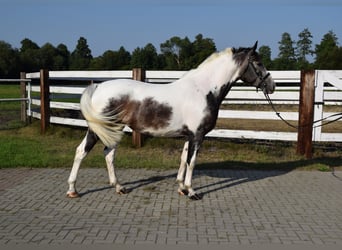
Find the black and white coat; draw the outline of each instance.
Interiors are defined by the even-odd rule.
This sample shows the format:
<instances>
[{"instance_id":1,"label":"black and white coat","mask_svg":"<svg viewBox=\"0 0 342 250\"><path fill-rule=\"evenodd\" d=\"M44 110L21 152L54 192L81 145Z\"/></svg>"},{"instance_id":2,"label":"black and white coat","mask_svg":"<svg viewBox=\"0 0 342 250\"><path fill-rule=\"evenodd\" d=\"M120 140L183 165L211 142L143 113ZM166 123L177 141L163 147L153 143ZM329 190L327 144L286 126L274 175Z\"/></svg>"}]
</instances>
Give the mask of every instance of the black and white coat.
<instances>
[{"instance_id":1,"label":"black and white coat","mask_svg":"<svg viewBox=\"0 0 342 250\"><path fill-rule=\"evenodd\" d=\"M126 189L120 185L115 174L114 161L115 149L123 134L122 129L126 125L135 131L155 136L177 137L182 136L186 138L181 158L180 166L177 177L179 185L178 192L182 194L186 194L193 199L202 198L192 189L192 176L195 165L197 152L206 134L215 127L219 108L222 101L229 91L233 83L241 79L258 87L262 86L264 92L273 93L275 86L274 82L262 64L256 51L256 44L254 47L237 49L229 48L221 52L213 54L195 69L190 71L183 78L168 84L151 84L127 79L107 81L97 85L91 85L84 92L81 99L81 111L88 123L89 129L87 135L77 149L71 173L68 180L69 188L67 194L70 198L78 196L75 186L78 170L82 161L98 140L103 142L110 184L115 186L117 193L125 193Z\"/></svg>"}]
</instances>

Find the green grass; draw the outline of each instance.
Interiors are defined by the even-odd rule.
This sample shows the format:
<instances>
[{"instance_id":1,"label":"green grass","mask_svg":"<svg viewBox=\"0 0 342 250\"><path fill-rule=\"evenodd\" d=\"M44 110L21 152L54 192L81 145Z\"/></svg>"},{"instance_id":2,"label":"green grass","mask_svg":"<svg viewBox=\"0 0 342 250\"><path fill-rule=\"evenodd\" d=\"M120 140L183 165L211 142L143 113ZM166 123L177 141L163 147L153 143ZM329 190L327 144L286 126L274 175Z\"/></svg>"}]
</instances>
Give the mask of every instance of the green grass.
<instances>
[{"instance_id":1,"label":"green grass","mask_svg":"<svg viewBox=\"0 0 342 250\"><path fill-rule=\"evenodd\" d=\"M14 168L18 167L41 168L71 168L75 151L87 131L83 129L53 125L45 136L40 135L39 120L28 126L20 122L20 102L0 102L0 168ZM328 171L332 168L342 168L342 144L320 144L315 146L313 159L308 160L296 154L296 143L290 143L246 140L212 139L206 139L203 144L198 155L197 168L266 169L291 169ZM132 146L130 135L125 135L117 150L117 155L115 163L117 167L122 168L174 169L178 169L184 139L150 138L145 139L143 147L138 149ZM103 145L99 142L84 161L81 167L105 167L105 162L103 156ZM229 119L223 125L221 120L217 124L226 128L238 128L253 129L254 125L276 127L285 126L273 123L253 123L240 119ZM19 97L20 90L18 85L0 85L0 98L8 98ZM341 122L334 124L333 130L341 130ZM269 107L259 105L257 109L269 109ZM239 106L230 106L229 108L242 108ZM280 107L281 111L286 107ZM267 127L261 128L267 131ZM250 108L257 108L252 105ZM288 129L284 127L284 132Z\"/></svg>"},{"instance_id":2,"label":"green grass","mask_svg":"<svg viewBox=\"0 0 342 250\"><path fill-rule=\"evenodd\" d=\"M307 160L295 153L295 144L291 143L229 140L207 139L203 144L198 155L197 168L258 169L262 170L279 169L290 170L294 169L327 171L332 168L342 167L342 145L319 145L315 150L313 159ZM29 126L10 130L0 130L0 168L24 167L35 168L71 168L75 150L87 131L83 129L60 126L51 126L46 135L40 135L39 122L35 122ZM130 134L124 136L117 150L116 166L120 168L174 169L178 169L180 156L184 140L180 139L156 138L145 138L143 148L133 148ZM103 145L99 142L84 161L81 167L105 167L105 162L103 156Z\"/></svg>"},{"instance_id":3,"label":"green grass","mask_svg":"<svg viewBox=\"0 0 342 250\"><path fill-rule=\"evenodd\" d=\"M0 87L0 98L19 98L20 96L20 85L16 84L1 84Z\"/></svg>"},{"instance_id":4,"label":"green grass","mask_svg":"<svg viewBox=\"0 0 342 250\"><path fill-rule=\"evenodd\" d=\"M18 101L4 102L0 101L0 129L14 128L18 128L23 126L24 124L20 121L20 117L21 103ZM0 99L7 98L19 98L20 96L20 86L18 85L2 85L4 84L0 85Z\"/></svg>"}]
</instances>

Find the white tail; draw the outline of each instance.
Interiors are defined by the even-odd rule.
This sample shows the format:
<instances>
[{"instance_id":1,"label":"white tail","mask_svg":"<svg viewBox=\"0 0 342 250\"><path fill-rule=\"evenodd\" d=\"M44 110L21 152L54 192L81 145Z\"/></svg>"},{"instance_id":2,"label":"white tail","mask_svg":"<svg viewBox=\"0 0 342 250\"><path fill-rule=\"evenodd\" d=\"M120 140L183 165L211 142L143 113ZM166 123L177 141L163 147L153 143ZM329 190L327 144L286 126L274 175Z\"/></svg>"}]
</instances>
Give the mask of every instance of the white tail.
<instances>
[{"instance_id":1,"label":"white tail","mask_svg":"<svg viewBox=\"0 0 342 250\"><path fill-rule=\"evenodd\" d=\"M80 103L81 110L83 115L87 121L89 127L100 139L106 146L112 148L120 141L123 134L122 130L124 125L119 122L118 118L119 114L114 111L115 110L105 113L99 113L93 108L92 101L92 96L96 89L96 85L92 84L93 85L88 86L83 93L81 98Z\"/></svg>"}]
</instances>

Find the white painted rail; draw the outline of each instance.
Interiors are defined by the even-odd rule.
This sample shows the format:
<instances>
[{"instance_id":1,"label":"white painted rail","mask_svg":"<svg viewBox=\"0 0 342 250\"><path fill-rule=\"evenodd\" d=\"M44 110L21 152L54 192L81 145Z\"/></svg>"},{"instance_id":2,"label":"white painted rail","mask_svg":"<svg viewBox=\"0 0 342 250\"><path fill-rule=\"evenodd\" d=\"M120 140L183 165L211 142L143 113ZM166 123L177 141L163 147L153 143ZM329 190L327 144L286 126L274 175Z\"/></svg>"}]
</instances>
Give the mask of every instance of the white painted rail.
<instances>
[{"instance_id":1,"label":"white painted rail","mask_svg":"<svg viewBox=\"0 0 342 250\"><path fill-rule=\"evenodd\" d=\"M50 92L52 97L56 95L61 95L65 96L70 95L75 99L79 98L86 85L82 86L60 86L57 82L61 80L70 82L77 81L89 81L100 82L105 80L123 78L132 78L132 71L49 71L49 78L51 81ZM338 105L342 106L342 71L316 71L316 81L315 120L323 118L335 114L331 112L324 112L323 105ZM300 71L270 71L271 75L278 85L275 93L271 95L272 100L274 104L291 105L299 105ZM251 139L261 139L274 140L297 141L297 132L263 131L240 130L220 129L215 129L206 136L213 137ZM241 85L243 84L239 83L233 87L224 100L223 104L268 104L262 92L257 92L255 88ZM219 118L226 119L242 119L261 120L265 122L272 120L279 120L279 117L272 111L229 110L223 109L219 111ZM146 71L146 81L152 83L165 83L173 81L185 75L188 71ZM314 128L313 139L316 141L331 141L342 142L342 135L341 131L336 133L323 133L321 128ZM86 127L87 125L84 120L65 117L60 117L52 116L49 121L52 123ZM51 100L50 107L54 109L75 110L80 110L78 102L62 101ZM298 121L298 112L280 112L285 119L291 121ZM26 74L26 78L33 80L40 78L40 72ZM40 90L39 86L33 86L27 89L28 92L39 92ZM29 111L28 115L38 118L40 118L39 112L33 111ZM36 106L40 106L40 101L33 98L31 104ZM130 131L129 127L124 130ZM27 96L33 96L31 93Z\"/></svg>"}]
</instances>

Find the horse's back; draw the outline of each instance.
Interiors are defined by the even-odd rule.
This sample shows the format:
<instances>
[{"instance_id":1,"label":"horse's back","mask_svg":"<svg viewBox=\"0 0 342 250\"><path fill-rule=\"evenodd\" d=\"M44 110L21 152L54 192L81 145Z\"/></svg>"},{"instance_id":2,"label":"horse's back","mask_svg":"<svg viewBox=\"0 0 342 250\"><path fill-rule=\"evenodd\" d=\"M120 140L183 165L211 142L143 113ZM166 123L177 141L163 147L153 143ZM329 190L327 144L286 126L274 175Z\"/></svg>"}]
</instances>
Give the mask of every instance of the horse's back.
<instances>
[{"instance_id":1,"label":"horse's back","mask_svg":"<svg viewBox=\"0 0 342 250\"><path fill-rule=\"evenodd\" d=\"M173 99L177 98L177 95L179 95L180 88L173 83L167 84L155 84L149 83L128 79L117 79L104 82L98 85L93 97L93 101L97 102L101 102L106 101L109 99L127 97L133 100L140 101L147 98L152 98L157 101L164 102L168 102Z\"/></svg>"},{"instance_id":2,"label":"horse's back","mask_svg":"<svg viewBox=\"0 0 342 250\"><path fill-rule=\"evenodd\" d=\"M132 96L137 86L142 83L134 80L126 79L114 79L116 80L111 80L103 82L97 85L96 91L94 92L92 97L92 101L98 108L102 107L108 103L108 100L119 98L123 96Z\"/></svg>"},{"instance_id":3,"label":"horse's back","mask_svg":"<svg viewBox=\"0 0 342 250\"><path fill-rule=\"evenodd\" d=\"M111 94L118 93L122 92L129 91L144 83L135 80L127 79L114 79L116 80L111 80L103 82L102 83L98 85L97 90L98 93L104 93Z\"/></svg>"}]
</instances>

